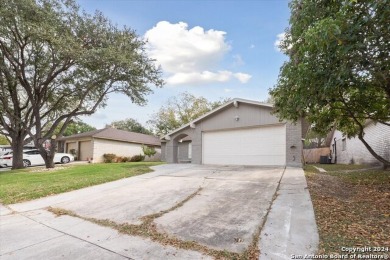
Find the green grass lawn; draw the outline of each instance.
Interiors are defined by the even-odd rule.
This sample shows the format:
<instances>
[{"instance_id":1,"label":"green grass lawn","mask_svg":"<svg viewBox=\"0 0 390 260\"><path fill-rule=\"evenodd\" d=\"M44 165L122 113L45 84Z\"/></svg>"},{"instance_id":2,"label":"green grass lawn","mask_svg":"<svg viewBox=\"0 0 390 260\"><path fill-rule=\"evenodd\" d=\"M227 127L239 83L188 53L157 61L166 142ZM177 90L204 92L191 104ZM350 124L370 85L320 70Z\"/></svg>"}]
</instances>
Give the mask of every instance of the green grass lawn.
<instances>
[{"instance_id":1,"label":"green grass lawn","mask_svg":"<svg viewBox=\"0 0 390 260\"><path fill-rule=\"evenodd\" d=\"M65 192L120 179L134 176L153 171L148 167L160 164L159 162L133 162L131 163L93 164L66 166L62 169L50 171L43 169L38 172L39 168L31 168L19 170L0 172L0 202L4 204L11 204Z\"/></svg>"}]
</instances>

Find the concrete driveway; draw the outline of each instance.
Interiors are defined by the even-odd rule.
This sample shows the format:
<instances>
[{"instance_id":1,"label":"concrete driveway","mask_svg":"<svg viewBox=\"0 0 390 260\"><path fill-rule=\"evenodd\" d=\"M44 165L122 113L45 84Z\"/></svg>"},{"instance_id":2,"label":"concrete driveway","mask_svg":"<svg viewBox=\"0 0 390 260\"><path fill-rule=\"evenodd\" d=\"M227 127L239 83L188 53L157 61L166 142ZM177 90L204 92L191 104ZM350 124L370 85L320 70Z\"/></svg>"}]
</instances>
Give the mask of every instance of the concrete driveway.
<instances>
[{"instance_id":1,"label":"concrete driveway","mask_svg":"<svg viewBox=\"0 0 390 260\"><path fill-rule=\"evenodd\" d=\"M154 166L154 172L41 199L0 208L0 255L2 259L42 258L89 259L95 258L118 259L206 259L211 257L198 251L181 249L164 245L145 237L119 234L115 229L98 225L87 219L108 220L115 224L136 225L142 224L146 216L154 216L153 220L158 232L183 241L193 241L208 248L237 253L242 253L259 237L260 259L290 259L291 254L307 254L315 252L318 242L318 236L311 203L302 169L294 168L272 168L229 166L209 166L185 164L167 165ZM64 215L57 217L45 209L49 206L70 211L79 217Z\"/></svg>"}]
</instances>

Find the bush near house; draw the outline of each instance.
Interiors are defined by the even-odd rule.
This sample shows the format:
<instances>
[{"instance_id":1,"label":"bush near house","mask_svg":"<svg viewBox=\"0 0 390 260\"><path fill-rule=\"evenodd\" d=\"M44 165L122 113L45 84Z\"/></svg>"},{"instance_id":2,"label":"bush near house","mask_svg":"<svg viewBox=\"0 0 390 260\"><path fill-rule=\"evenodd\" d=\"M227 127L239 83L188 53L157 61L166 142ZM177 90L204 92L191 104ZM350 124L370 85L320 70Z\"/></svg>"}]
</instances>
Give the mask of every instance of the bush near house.
<instances>
[{"instance_id":1,"label":"bush near house","mask_svg":"<svg viewBox=\"0 0 390 260\"><path fill-rule=\"evenodd\" d=\"M135 155L131 157L130 162L139 162L144 160L145 158L145 156L144 156L140 154L141 155Z\"/></svg>"},{"instance_id":2,"label":"bush near house","mask_svg":"<svg viewBox=\"0 0 390 260\"><path fill-rule=\"evenodd\" d=\"M104 162L105 163L111 163L116 162L116 160L117 156L114 154L109 153L107 154L103 154Z\"/></svg>"},{"instance_id":3,"label":"bush near house","mask_svg":"<svg viewBox=\"0 0 390 260\"><path fill-rule=\"evenodd\" d=\"M110 154L105 154L103 155L104 161L104 163L115 163L134 162L140 162L144 160L145 158L145 156L140 154L141 155L135 155L131 157L119 156L109 153Z\"/></svg>"},{"instance_id":4,"label":"bush near house","mask_svg":"<svg viewBox=\"0 0 390 260\"><path fill-rule=\"evenodd\" d=\"M150 147L148 146L142 145L142 149L144 154L150 158L151 157L155 155L156 153L156 151L154 147Z\"/></svg>"}]
</instances>

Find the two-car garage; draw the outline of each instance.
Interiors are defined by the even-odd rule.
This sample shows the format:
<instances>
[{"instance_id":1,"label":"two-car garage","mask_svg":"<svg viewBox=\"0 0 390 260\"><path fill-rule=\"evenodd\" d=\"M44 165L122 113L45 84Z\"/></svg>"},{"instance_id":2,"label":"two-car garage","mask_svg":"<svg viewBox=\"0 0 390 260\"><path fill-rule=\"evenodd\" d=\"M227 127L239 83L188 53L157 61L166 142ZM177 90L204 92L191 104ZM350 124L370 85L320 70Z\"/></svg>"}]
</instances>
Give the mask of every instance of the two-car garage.
<instances>
[{"instance_id":1,"label":"two-car garage","mask_svg":"<svg viewBox=\"0 0 390 260\"><path fill-rule=\"evenodd\" d=\"M203 154L202 160L203 164L232 165L286 165L286 129L285 124L281 125L229 130L204 132L202 138L202 144Z\"/></svg>"},{"instance_id":2,"label":"two-car garage","mask_svg":"<svg viewBox=\"0 0 390 260\"><path fill-rule=\"evenodd\" d=\"M197 164L222 165L280 166L288 165L291 166L301 166L302 136L302 125L300 120L295 123L285 121L281 121L272 113L273 109L273 105L260 102L240 99L235 99L194 120L190 123L179 128L173 131L162 138L162 147L163 159L168 162L172 163L189 162ZM191 149L191 158L183 158L182 151L187 151L187 149L178 149L183 146L183 140L191 140L191 145L185 146Z\"/></svg>"}]
</instances>

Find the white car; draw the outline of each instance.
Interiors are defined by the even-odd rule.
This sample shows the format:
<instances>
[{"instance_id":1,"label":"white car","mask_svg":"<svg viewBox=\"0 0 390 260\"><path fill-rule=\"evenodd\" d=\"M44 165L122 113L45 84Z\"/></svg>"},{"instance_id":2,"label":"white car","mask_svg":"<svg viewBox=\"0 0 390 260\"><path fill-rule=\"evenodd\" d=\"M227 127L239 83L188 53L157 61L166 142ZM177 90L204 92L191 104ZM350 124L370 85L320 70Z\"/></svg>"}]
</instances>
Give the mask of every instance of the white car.
<instances>
[{"instance_id":1,"label":"white car","mask_svg":"<svg viewBox=\"0 0 390 260\"><path fill-rule=\"evenodd\" d=\"M23 163L25 167L39 165L44 165L45 163L43 159L38 150L25 150L23 153ZM64 153L56 153L54 157L54 163L60 163L65 164L74 161L74 156L70 154ZM4 167L8 167L12 166L12 152L9 152L0 157L0 166Z\"/></svg>"}]
</instances>

